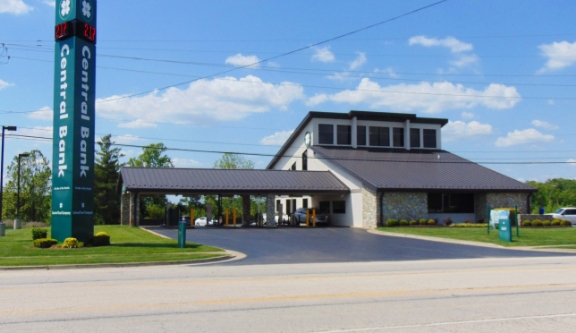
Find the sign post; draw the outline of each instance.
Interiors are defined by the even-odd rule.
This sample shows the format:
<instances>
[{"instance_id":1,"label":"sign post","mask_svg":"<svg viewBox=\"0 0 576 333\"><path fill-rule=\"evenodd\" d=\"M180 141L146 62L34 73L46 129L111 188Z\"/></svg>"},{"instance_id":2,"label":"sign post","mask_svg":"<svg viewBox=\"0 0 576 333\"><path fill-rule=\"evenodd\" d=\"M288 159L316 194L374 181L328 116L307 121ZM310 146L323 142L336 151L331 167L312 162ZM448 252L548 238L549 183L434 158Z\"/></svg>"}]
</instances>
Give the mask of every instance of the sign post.
<instances>
[{"instance_id":1,"label":"sign post","mask_svg":"<svg viewBox=\"0 0 576 333\"><path fill-rule=\"evenodd\" d=\"M56 0L55 55L53 139L52 200L52 237L61 242L70 236L84 242L94 234L94 179L95 111L96 21L96 0Z\"/></svg>"}]
</instances>

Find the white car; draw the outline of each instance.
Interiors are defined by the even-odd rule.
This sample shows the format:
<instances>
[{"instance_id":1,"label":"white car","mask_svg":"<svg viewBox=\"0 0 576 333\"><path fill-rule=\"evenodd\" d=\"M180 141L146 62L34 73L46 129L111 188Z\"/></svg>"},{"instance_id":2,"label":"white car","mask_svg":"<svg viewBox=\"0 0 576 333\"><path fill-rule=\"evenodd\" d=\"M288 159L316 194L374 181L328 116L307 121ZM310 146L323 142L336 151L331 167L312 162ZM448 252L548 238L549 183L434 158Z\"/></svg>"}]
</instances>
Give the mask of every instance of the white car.
<instances>
[{"instance_id":1,"label":"white car","mask_svg":"<svg viewBox=\"0 0 576 333\"><path fill-rule=\"evenodd\" d=\"M546 214L544 215L551 215L554 219L558 219L567 220L571 221L572 225L576 225L576 208L574 207L566 207L564 208L560 208L556 211L554 213Z\"/></svg>"},{"instance_id":2,"label":"white car","mask_svg":"<svg viewBox=\"0 0 576 333\"><path fill-rule=\"evenodd\" d=\"M195 220L195 225L198 226L206 226L208 222L207 217L200 217Z\"/></svg>"}]
</instances>

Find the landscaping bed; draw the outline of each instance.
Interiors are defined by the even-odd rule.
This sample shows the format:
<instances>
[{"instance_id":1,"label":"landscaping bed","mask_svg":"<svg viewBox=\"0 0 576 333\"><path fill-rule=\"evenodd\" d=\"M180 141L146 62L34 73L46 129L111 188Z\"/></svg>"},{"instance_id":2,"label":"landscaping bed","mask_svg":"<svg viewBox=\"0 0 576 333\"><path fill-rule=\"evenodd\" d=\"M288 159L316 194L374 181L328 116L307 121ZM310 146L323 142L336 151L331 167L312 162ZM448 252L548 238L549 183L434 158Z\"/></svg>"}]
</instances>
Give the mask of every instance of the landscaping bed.
<instances>
[{"instance_id":1,"label":"landscaping bed","mask_svg":"<svg viewBox=\"0 0 576 333\"><path fill-rule=\"evenodd\" d=\"M447 227L427 228L405 227L382 227L377 229L381 231L402 234L444 238L468 241L485 242L505 246L553 246L559 248L567 248L572 249L576 248L576 228L572 227L558 228L520 228L520 237L516 238L516 229L513 230L513 241L511 243L500 241L498 230L491 230L488 235L486 228L461 228Z\"/></svg>"},{"instance_id":2,"label":"landscaping bed","mask_svg":"<svg viewBox=\"0 0 576 333\"><path fill-rule=\"evenodd\" d=\"M17 230L7 230L5 237L0 237L0 266L19 266L97 264L130 263L187 261L219 257L224 255L224 251L219 248L187 242L186 248L178 248L176 240L165 239L138 228L123 226L95 226L95 233L103 232L110 236L111 245L107 246L71 248L52 248L42 249L33 247L32 234L32 228Z\"/></svg>"}]
</instances>

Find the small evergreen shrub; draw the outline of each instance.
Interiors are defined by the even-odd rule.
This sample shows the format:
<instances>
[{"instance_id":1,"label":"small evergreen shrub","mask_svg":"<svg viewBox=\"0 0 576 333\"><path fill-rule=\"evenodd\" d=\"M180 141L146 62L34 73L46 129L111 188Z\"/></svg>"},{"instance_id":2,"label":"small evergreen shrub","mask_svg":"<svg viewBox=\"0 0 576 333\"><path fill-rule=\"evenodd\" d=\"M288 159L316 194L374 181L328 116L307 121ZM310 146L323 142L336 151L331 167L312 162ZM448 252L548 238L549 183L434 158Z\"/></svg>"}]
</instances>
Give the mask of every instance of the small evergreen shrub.
<instances>
[{"instance_id":1,"label":"small evergreen shrub","mask_svg":"<svg viewBox=\"0 0 576 333\"><path fill-rule=\"evenodd\" d=\"M425 225L427 224L427 220L425 219L420 219L419 221L419 225Z\"/></svg>"},{"instance_id":2,"label":"small evergreen shrub","mask_svg":"<svg viewBox=\"0 0 576 333\"><path fill-rule=\"evenodd\" d=\"M39 239L43 239L47 238L48 232L48 230L47 229L37 228L32 228L31 233L32 231L32 239L35 240Z\"/></svg>"},{"instance_id":3,"label":"small evergreen shrub","mask_svg":"<svg viewBox=\"0 0 576 333\"><path fill-rule=\"evenodd\" d=\"M569 227L571 227L572 226L571 221L565 220L564 220L560 223L562 223L562 226Z\"/></svg>"},{"instance_id":4,"label":"small evergreen shrub","mask_svg":"<svg viewBox=\"0 0 576 333\"><path fill-rule=\"evenodd\" d=\"M409 223L410 226L413 226L418 225L418 222L415 220L411 220Z\"/></svg>"},{"instance_id":5,"label":"small evergreen shrub","mask_svg":"<svg viewBox=\"0 0 576 333\"><path fill-rule=\"evenodd\" d=\"M562 222L559 220L553 220L551 223L552 226L556 227L561 226Z\"/></svg>"},{"instance_id":6,"label":"small evergreen shrub","mask_svg":"<svg viewBox=\"0 0 576 333\"><path fill-rule=\"evenodd\" d=\"M542 221L542 226L545 227L550 227L551 225L551 221Z\"/></svg>"},{"instance_id":7,"label":"small evergreen shrub","mask_svg":"<svg viewBox=\"0 0 576 333\"><path fill-rule=\"evenodd\" d=\"M54 239L43 238L41 239L37 239L33 241L33 243L34 247L39 248L49 248L53 246L58 244L58 241Z\"/></svg>"},{"instance_id":8,"label":"small evergreen shrub","mask_svg":"<svg viewBox=\"0 0 576 333\"><path fill-rule=\"evenodd\" d=\"M402 226L408 226L409 224L409 222L407 220L403 219L404 220L400 220L399 225Z\"/></svg>"},{"instance_id":9,"label":"small evergreen shrub","mask_svg":"<svg viewBox=\"0 0 576 333\"><path fill-rule=\"evenodd\" d=\"M98 233L92 237L90 244L95 247L102 246L109 246L110 244L110 237L107 233L103 232Z\"/></svg>"},{"instance_id":10,"label":"small evergreen shrub","mask_svg":"<svg viewBox=\"0 0 576 333\"><path fill-rule=\"evenodd\" d=\"M390 219L386 221L386 226L389 227L395 227L399 226L399 221L394 219Z\"/></svg>"},{"instance_id":11,"label":"small evergreen shrub","mask_svg":"<svg viewBox=\"0 0 576 333\"><path fill-rule=\"evenodd\" d=\"M553 222L560 222L563 220L559 219L553 219L552 223Z\"/></svg>"},{"instance_id":12,"label":"small evergreen shrub","mask_svg":"<svg viewBox=\"0 0 576 333\"><path fill-rule=\"evenodd\" d=\"M530 226L532 224L532 220L525 219L527 220L522 220L521 224L524 225L526 224L524 223L530 223Z\"/></svg>"},{"instance_id":13,"label":"small evergreen shrub","mask_svg":"<svg viewBox=\"0 0 576 333\"><path fill-rule=\"evenodd\" d=\"M74 248L78 248L78 243L79 243L77 239L75 238L66 238L63 244L62 245L63 248L70 248L68 249Z\"/></svg>"},{"instance_id":14,"label":"small evergreen shrub","mask_svg":"<svg viewBox=\"0 0 576 333\"><path fill-rule=\"evenodd\" d=\"M532 221L528 220L524 221L522 223L523 228L524 227L532 227Z\"/></svg>"},{"instance_id":15,"label":"small evergreen shrub","mask_svg":"<svg viewBox=\"0 0 576 333\"><path fill-rule=\"evenodd\" d=\"M541 220L535 220L532 222L532 226L535 227L542 227L542 225L543 225Z\"/></svg>"},{"instance_id":16,"label":"small evergreen shrub","mask_svg":"<svg viewBox=\"0 0 576 333\"><path fill-rule=\"evenodd\" d=\"M427 225L435 225L437 224L436 220L432 219L430 219L427 221Z\"/></svg>"}]
</instances>

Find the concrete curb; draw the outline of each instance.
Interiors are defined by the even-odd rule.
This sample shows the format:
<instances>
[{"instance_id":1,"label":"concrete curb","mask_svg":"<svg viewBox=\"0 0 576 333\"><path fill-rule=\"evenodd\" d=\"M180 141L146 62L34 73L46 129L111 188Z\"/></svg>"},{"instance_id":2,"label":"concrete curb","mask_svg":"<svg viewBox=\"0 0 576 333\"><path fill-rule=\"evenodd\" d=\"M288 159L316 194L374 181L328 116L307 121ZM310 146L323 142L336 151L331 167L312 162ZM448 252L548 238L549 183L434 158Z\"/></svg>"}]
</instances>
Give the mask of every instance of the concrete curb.
<instances>
[{"instance_id":1,"label":"concrete curb","mask_svg":"<svg viewBox=\"0 0 576 333\"><path fill-rule=\"evenodd\" d=\"M444 238L425 236L416 235L402 234L387 232L376 230L367 230L367 232L377 235L386 236L396 237L401 238L407 238L423 240L437 242L454 244L474 246L490 248L511 250L524 251L548 252L553 253L565 253L576 254L576 250L566 249L555 249L535 247L507 247L499 245L488 243L469 241L459 240Z\"/></svg>"}]
</instances>

